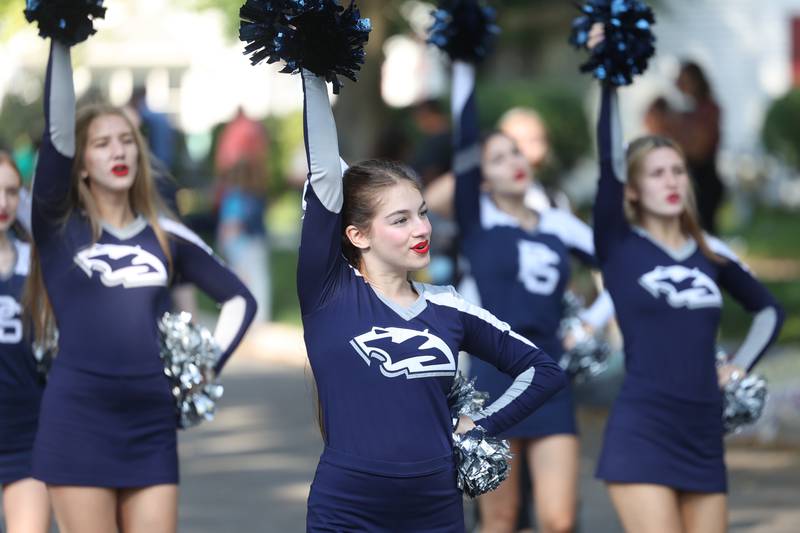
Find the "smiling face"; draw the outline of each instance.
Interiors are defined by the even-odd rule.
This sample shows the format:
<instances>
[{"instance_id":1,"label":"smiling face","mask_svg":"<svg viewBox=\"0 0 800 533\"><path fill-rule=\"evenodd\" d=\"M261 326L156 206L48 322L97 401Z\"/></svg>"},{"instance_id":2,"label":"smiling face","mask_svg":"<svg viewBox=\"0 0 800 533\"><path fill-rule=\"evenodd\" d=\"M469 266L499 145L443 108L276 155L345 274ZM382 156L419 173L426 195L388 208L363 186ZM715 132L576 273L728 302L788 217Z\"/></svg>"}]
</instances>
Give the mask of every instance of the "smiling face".
<instances>
[{"instance_id":1,"label":"smiling face","mask_svg":"<svg viewBox=\"0 0 800 533\"><path fill-rule=\"evenodd\" d=\"M361 231L353 226L347 227L347 234L353 244L361 250L367 271L393 271L403 273L424 268L430 263L430 250L431 225L428 219L426 205L418 188L406 180L402 180L389 187L384 188L378 195L374 217L367 231Z\"/></svg>"},{"instance_id":2,"label":"smiling face","mask_svg":"<svg viewBox=\"0 0 800 533\"><path fill-rule=\"evenodd\" d=\"M16 219L16 215L19 202L19 193L21 185L21 180L20 176L12 165L0 159L0 232L4 232L8 230Z\"/></svg>"},{"instance_id":3,"label":"smiling face","mask_svg":"<svg viewBox=\"0 0 800 533\"><path fill-rule=\"evenodd\" d=\"M532 182L532 175L530 165L517 146L509 137L501 133L495 133L486 140L483 147L481 166L484 179L484 187L491 195L512 196L524 197Z\"/></svg>"},{"instance_id":4,"label":"smiling face","mask_svg":"<svg viewBox=\"0 0 800 533\"><path fill-rule=\"evenodd\" d=\"M80 175L84 179L88 179L90 190L102 190L113 193L126 193L131 189L138 171L139 150L134 133L129 122L120 115L112 114L99 115L92 120L88 128L85 149L83 153L83 168Z\"/></svg>"},{"instance_id":5,"label":"smiling face","mask_svg":"<svg viewBox=\"0 0 800 533\"><path fill-rule=\"evenodd\" d=\"M640 217L677 218L686 210L690 192L690 183L688 173L684 159L680 153L672 147L662 146L651 150L642 157L640 167L631 177L631 181L626 188L626 199L636 207Z\"/></svg>"}]
</instances>

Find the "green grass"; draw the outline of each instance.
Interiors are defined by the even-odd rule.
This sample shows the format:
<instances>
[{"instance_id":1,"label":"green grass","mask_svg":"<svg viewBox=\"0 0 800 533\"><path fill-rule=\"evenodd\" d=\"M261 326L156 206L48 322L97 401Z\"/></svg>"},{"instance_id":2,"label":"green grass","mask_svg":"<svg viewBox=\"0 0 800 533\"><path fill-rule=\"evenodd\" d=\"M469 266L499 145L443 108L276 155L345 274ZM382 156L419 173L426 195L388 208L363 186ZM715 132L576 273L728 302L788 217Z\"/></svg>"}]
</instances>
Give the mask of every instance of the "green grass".
<instances>
[{"instance_id":1,"label":"green grass","mask_svg":"<svg viewBox=\"0 0 800 533\"><path fill-rule=\"evenodd\" d=\"M724 224L728 228L723 228L723 237L740 239L747 244L747 255L778 258L789 258L800 259L800 213L784 210L769 208L757 208L749 222L745 224Z\"/></svg>"},{"instance_id":2,"label":"green grass","mask_svg":"<svg viewBox=\"0 0 800 533\"><path fill-rule=\"evenodd\" d=\"M782 330L778 339L778 343L800 343L800 299L800 281L790 281L788 282L766 282L765 284L784 308L787 316ZM731 298L726 295L722 314L721 335L724 339L742 339L749 329L752 317L745 311Z\"/></svg>"}]
</instances>

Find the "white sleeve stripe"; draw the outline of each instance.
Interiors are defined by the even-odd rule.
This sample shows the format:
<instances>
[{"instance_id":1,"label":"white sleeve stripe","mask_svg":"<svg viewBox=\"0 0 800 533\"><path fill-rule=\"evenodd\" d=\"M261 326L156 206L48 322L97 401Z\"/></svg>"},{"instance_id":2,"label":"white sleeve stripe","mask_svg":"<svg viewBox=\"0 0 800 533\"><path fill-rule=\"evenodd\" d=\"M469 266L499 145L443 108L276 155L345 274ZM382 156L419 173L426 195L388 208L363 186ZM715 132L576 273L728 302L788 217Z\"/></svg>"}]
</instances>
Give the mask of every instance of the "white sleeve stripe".
<instances>
[{"instance_id":1,"label":"white sleeve stripe","mask_svg":"<svg viewBox=\"0 0 800 533\"><path fill-rule=\"evenodd\" d=\"M241 295L237 295L227 301L222 305L215 329L214 333L214 337L223 353L229 349L237 334L240 330L245 318L247 307L245 298Z\"/></svg>"},{"instance_id":2,"label":"white sleeve stripe","mask_svg":"<svg viewBox=\"0 0 800 533\"><path fill-rule=\"evenodd\" d=\"M460 117L462 110L463 110L470 95L473 91L475 83L475 68L472 64L461 61L455 61L452 67L452 113L454 117Z\"/></svg>"},{"instance_id":3,"label":"white sleeve stripe","mask_svg":"<svg viewBox=\"0 0 800 533\"><path fill-rule=\"evenodd\" d=\"M50 135L53 145L61 155L70 158L75 156L75 97L70 52L68 47L54 40L52 44L53 49L50 85L49 119Z\"/></svg>"},{"instance_id":4,"label":"white sleeve stripe","mask_svg":"<svg viewBox=\"0 0 800 533\"><path fill-rule=\"evenodd\" d=\"M754 317L748 334L734 357L733 364L745 369L749 368L763 351L769 342L775 330L778 318L776 309L773 307L768 307L757 313Z\"/></svg>"},{"instance_id":5,"label":"white sleeve stripe","mask_svg":"<svg viewBox=\"0 0 800 533\"><path fill-rule=\"evenodd\" d=\"M590 226L572 214L558 209L553 209L541 213L540 228L542 232L554 234L563 242L568 246L579 250L588 255L594 255L595 252L594 247L593 232Z\"/></svg>"},{"instance_id":6,"label":"white sleeve stripe","mask_svg":"<svg viewBox=\"0 0 800 533\"><path fill-rule=\"evenodd\" d=\"M202 249L210 255L214 256L213 250L196 234L184 225L169 218L161 216L158 220L158 222L162 229L196 245Z\"/></svg>"},{"instance_id":7,"label":"white sleeve stripe","mask_svg":"<svg viewBox=\"0 0 800 533\"><path fill-rule=\"evenodd\" d=\"M509 387L500 397L474 417L473 420L477 421L490 416L506 407L524 393L530 386L533 380L535 373L535 368L531 367L517 376L513 383Z\"/></svg>"},{"instance_id":8,"label":"white sleeve stripe","mask_svg":"<svg viewBox=\"0 0 800 533\"><path fill-rule=\"evenodd\" d=\"M303 70L305 98L305 132L307 145L309 170L311 185L317 197L325 208L332 213L340 213L343 202L342 179L342 161L340 157L336 127L329 99L326 81L307 70Z\"/></svg>"},{"instance_id":9,"label":"white sleeve stripe","mask_svg":"<svg viewBox=\"0 0 800 533\"><path fill-rule=\"evenodd\" d=\"M727 259L734 261L746 271L751 272L750 268L744 263L728 245L718 238L704 233L704 236L711 250L715 253Z\"/></svg>"},{"instance_id":10,"label":"white sleeve stripe","mask_svg":"<svg viewBox=\"0 0 800 533\"><path fill-rule=\"evenodd\" d=\"M612 160L615 173L618 180L624 184L627 180L626 171L626 160L624 146L624 142L618 103L618 96L616 91L613 91L611 97L610 119Z\"/></svg>"},{"instance_id":11,"label":"white sleeve stripe","mask_svg":"<svg viewBox=\"0 0 800 533\"><path fill-rule=\"evenodd\" d=\"M608 291L602 291L597 297L590 307L580 312L579 317L581 320L590 325L596 330L605 327L614 315L615 309L612 300Z\"/></svg>"},{"instance_id":12,"label":"white sleeve stripe","mask_svg":"<svg viewBox=\"0 0 800 533\"><path fill-rule=\"evenodd\" d=\"M477 143L469 147L459 150L455 155L453 161L453 172L458 175L463 174L472 170L480 167L481 159L481 147Z\"/></svg>"},{"instance_id":13,"label":"white sleeve stripe","mask_svg":"<svg viewBox=\"0 0 800 533\"><path fill-rule=\"evenodd\" d=\"M489 312L484 309L469 303L462 298L458 298L451 292L434 292L427 289L424 294L426 299L432 303L449 307L476 317L486 322L501 331L508 332L511 337L521 341L532 347L537 348L531 341L513 331L508 324L500 320Z\"/></svg>"}]
</instances>

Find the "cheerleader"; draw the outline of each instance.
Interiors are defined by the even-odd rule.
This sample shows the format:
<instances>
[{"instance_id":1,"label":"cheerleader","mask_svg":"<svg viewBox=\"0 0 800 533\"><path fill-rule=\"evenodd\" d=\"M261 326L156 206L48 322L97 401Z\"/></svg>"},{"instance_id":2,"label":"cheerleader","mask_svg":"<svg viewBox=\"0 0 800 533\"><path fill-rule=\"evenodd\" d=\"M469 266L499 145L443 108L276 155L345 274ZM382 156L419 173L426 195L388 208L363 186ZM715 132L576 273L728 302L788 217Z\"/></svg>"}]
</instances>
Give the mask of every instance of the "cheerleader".
<instances>
[{"instance_id":1,"label":"cheerleader","mask_svg":"<svg viewBox=\"0 0 800 533\"><path fill-rule=\"evenodd\" d=\"M125 531L171 532L176 530L178 472L175 405L159 354L157 320L168 307L170 285L175 279L195 284L222 305L215 333L222 354L215 368L218 372L239 343L255 313L254 299L239 280L214 257L210 249L190 230L161 213L151 174L147 147L122 110L104 105L89 106L76 114L69 47L53 41L50 52L44 97L46 125L33 187L32 226L36 257L29 281L30 306L38 338L55 323L59 331L59 349L48 378L48 386L43 397L33 456L33 476L47 484L61 533Z\"/></svg>"},{"instance_id":2,"label":"cheerleader","mask_svg":"<svg viewBox=\"0 0 800 533\"><path fill-rule=\"evenodd\" d=\"M456 373L459 350L469 350L515 378L511 388L473 420L462 416L455 431L462 433L477 424L494 436L518 422L565 384L562 371L548 355L486 311L468 303L451 287L440 287L409 281L409 273L428 265L431 230L418 182L406 167L385 161L366 161L341 171L336 130L324 78L303 70L305 134L309 173L304 199L305 208L298 267L298 289L308 353L318 389L326 444L309 494L307 531L353 531L464 532L462 495L457 489L451 436L453 429L446 398Z\"/></svg>"},{"instance_id":3,"label":"cheerleader","mask_svg":"<svg viewBox=\"0 0 800 533\"><path fill-rule=\"evenodd\" d=\"M454 167L456 175L455 210L461 236L461 251L469 266L465 282L474 287L475 298L490 311L506 318L514 329L544 349L551 356L559 358L563 351L558 329L563 312L563 298L570 276L570 254L590 266L594 266L592 230L569 212L558 209L533 210L526 205L526 196L532 184L531 166L513 140L504 133L493 132L480 144L474 91L475 70L473 65L456 61L453 68L453 93L455 144ZM502 433L502 437L511 439L513 458L510 477L500 488L479 498L482 531L515 531L521 504L518 487L522 473L515 463L525 453L530 466L539 528L544 532L572 531L575 523L578 474L578 443L572 392L567 386L535 413ZM473 356L470 373L477 378L476 389L488 391L492 399L499 397L511 381L491 366ZM598 298L587 316L587 330L602 326L613 312L609 298Z\"/></svg>"},{"instance_id":4,"label":"cheerleader","mask_svg":"<svg viewBox=\"0 0 800 533\"><path fill-rule=\"evenodd\" d=\"M685 155L673 140L652 135L633 140L623 156L621 131L617 117L617 95L612 87L604 84L598 128L600 179L594 211L596 249L606 284L614 302L625 345L626 377L608 420L596 476L606 482L616 510L627 532L723 532L727 530L727 486L724 459L721 386L735 374L743 374L752 368L776 336L782 324L783 312L771 294L721 241L702 232L697 221ZM715 367L715 348L722 304L721 288L725 290L754 316L751 328L729 365ZM604 38L602 26L594 26L589 43L592 48Z\"/></svg>"},{"instance_id":5,"label":"cheerleader","mask_svg":"<svg viewBox=\"0 0 800 533\"><path fill-rule=\"evenodd\" d=\"M21 302L24 284L29 270L30 246L24 239L27 233L16 217L21 201L22 179L16 165L8 153L0 151L0 482L2 486L4 514L8 533L23 532L44 533L50 530L50 509L46 486L31 477L31 459L43 387L42 375L38 371L29 338L24 333Z\"/></svg>"}]
</instances>

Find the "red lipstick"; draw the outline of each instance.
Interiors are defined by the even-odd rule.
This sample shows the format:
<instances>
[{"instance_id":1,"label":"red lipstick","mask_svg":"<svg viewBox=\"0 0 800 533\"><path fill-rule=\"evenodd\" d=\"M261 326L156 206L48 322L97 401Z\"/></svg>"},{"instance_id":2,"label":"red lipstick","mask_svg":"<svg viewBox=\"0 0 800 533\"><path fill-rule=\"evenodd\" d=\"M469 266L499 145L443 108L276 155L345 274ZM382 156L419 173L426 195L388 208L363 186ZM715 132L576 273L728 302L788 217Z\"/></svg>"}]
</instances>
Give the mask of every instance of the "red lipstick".
<instances>
[{"instance_id":1,"label":"red lipstick","mask_svg":"<svg viewBox=\"0 0 800 533\"><path fill-rule=\"evenodd\" d=\"M524 170L518 170L514 175L515 182L516 181L520 181L526 178L526 174Z\"/></svg>"},{"instance_id":2,"label":"red lipstick","mask_svg":"<svg viewBox=\"0 0 800 533\"><path fill-rule=\"evenodd\" d=\"M678 193L673 193L667 196L667 202L671 204L676 204L680 203L681 197Z\"/></svg>"},{"instance_id":3,"label":"red lipstick","mask_svg":"<svg viewBox=\"0 0 800 533\"><path fill-rule=\"evenodd\" d=\"M430 245L429 241L425 240L412 247L411 250L421 255L424 255L428 253L430 246Z\"/></svg>"},{"instance_id":4,"label":"red lipstick","mask_svg":"<svg viewBox=\"0 0 800 533\"><path fill-rule=\"evenodd\" d=\"M112 167L112 172L115 176L120 177L124 177L128 175L129 173L129 167L126 165L114 165L116 166Z\"/></svg>"},{"instance_id":5,"label":"red lipstick","mask_svg":"<svg viewBox=\"0 0 800 533\"><path fill-rule=\"evenodd\" d=\"M0 213L0 222L5 222L9 220L10 219L10 215L6 213L2 213L1 215Z\"/></svg>"}]
</instances>

